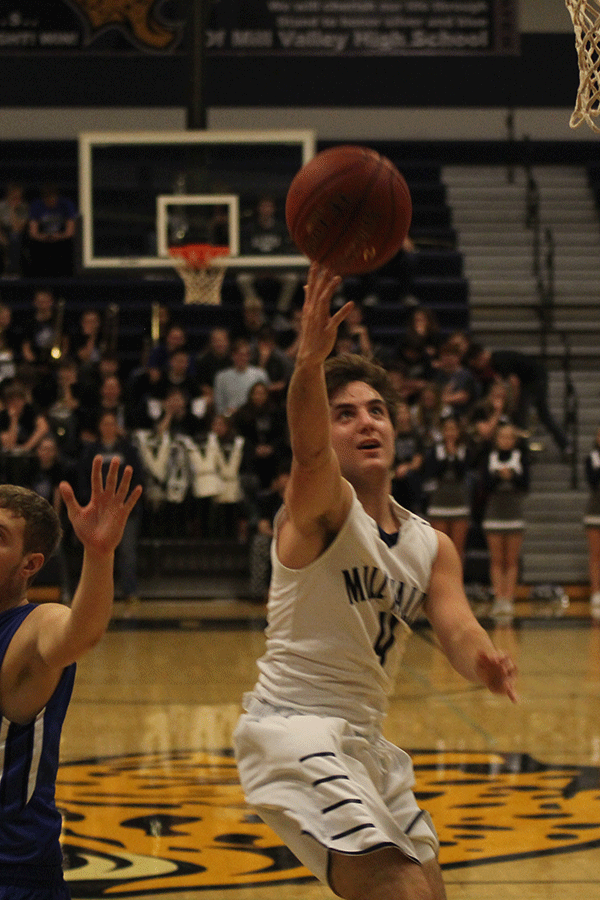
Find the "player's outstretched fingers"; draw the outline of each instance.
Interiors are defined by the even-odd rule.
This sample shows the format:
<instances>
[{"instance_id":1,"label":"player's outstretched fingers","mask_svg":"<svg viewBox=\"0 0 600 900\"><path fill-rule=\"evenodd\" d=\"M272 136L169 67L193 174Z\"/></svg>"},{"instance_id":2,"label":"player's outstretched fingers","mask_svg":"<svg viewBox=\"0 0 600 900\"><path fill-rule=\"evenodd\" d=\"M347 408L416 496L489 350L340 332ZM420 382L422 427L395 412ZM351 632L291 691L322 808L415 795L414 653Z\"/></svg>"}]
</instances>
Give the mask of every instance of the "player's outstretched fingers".
<instances>
[{"instance_id":1,"label":"player's outstretched fingers","mask_svg":"<svg viewBox=\"0 0 600 900\"><path fill-rule=\"evenodd\" d=\"M67 515L76 506L78 505L72 487L67 481L62 481L59 485L59 492L67 510Z\"/></svg>"},{"instance_id":2,"label":"player's outstretched fingers","mask_svg":"<svg viewBox=\"0 0 600 900\"><path fill-rule=\"evenodd\" d=\"M116 499L123 504L127 496L131 482L133 471L131 466L127 465L124 469L121 479L116 491Z\"/></svg>"},{"instance_id":3,"label":"player's outstretched fingers","mask_svg":"<svg viewBox=\"0 0 600 900\"><path fill-rule=\"evenodd\" d=\"M102 467L102 456L98 453L92 461L91 480L91 485L92 495L97 495L102 492L103 488Z\"/></svg>"},{"instance_id":4,"label":"player's outstretched fingers","mask_svg":"<svg viewBox=\"0 0 600 900\"><path fill-rule=\"evenodd\" d=\"M120 460L118 456L113 456L110 462L106 477L105 490L112 496L116 495L118 476L120 465ZM100 462L102 465L102 457L100 457Z\"/></svg>"},{"instance_id":5,"label":"player's outstretched fingers","mask_svg":"<svg viewBox=\"0 0 600 900\"><path fill-rule=\"evenodd\" d=\"M505 694L515 703L518 699L515 688L515 680L517 673L517 667L509 656L498 654L490 655L482 651L477 660L477 671L482 681L492 693Z\"/></svg>"},{"instance_id":6,"label":"player's outstretched fingers","mask_svg":"<svg viewBox=\"0 0 600 900\"><path fill-rule=\"evenodd\" d=\"M142 484L135 486L133 490L129 493L133 471L132 466L126 466L116 496L117 501L123 505L127 517L139 499L143 491Z\"/></svg>"}]
</instances>

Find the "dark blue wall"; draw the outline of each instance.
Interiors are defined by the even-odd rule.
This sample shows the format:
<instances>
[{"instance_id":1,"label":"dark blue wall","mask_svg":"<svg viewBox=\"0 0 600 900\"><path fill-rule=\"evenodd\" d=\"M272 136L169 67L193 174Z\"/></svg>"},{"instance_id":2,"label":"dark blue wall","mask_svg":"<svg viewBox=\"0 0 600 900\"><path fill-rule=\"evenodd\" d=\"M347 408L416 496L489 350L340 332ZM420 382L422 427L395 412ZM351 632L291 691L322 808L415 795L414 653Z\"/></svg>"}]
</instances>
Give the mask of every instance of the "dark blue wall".
<instances>
[{"instance_id":1,"label":"dark blue wall","mask_svg":"<svg viewBox=\"0 0 600 900\"><path fill-rule=\"evenodd\" d=\"M268 106L469 107L572 107L578 83L578 72L572 32L561 34L523 34L519 56L443 56L345 57L209 57L205 67L205 106ZM138 53L109 55L59 54L3 55L3 77L0 81L0 107L76 107L81 106L122 107L187 107L191 75L188 53L177 51L172 54L151 55Z\"/></svg>"}]
</instances>

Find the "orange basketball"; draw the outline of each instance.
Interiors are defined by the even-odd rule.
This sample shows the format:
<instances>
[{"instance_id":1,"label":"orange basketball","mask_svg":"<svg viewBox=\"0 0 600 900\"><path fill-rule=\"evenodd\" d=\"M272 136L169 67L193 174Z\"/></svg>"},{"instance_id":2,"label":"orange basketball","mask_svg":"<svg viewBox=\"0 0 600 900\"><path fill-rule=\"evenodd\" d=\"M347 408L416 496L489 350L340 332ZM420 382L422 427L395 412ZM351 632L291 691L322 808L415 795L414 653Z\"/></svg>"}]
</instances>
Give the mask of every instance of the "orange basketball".
<instances>
[{"instance_id":1,"label":"orange basketball","mask_svg":"<svg viewBox=\"0 0 600 900\"><path fill-rule=\"evenodd\" d=\"M412 215L412 204L409 189L404 178L390 160L371 149L354 145L340 145L320 152L297 173L289 188L286 201L286 222L294 243L310 259L324 265L339 275L359 274L373 271L388 262L399 250L408 234Z\"/></svg>"}]
</instances>

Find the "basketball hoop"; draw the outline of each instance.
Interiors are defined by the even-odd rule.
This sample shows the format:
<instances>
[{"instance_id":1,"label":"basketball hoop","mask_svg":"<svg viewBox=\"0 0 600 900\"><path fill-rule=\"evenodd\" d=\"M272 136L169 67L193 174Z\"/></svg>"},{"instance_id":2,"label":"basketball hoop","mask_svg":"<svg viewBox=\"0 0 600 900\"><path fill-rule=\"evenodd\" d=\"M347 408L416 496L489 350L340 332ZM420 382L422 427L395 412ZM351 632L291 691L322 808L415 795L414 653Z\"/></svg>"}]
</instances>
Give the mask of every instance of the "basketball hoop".
<instances>
[{"instance_id":1,"label":"basketball hoop","mask_svg":"<svg viewBox=\"0 0 600 900\"><path fill-rule=\"evenodd\" d=\"M600 0L564 0L573 22L579 71L579 84L575 107L570 119L570 127L574 129L578 127L585 121L593 131L600 133L600 128L594 121L600 114Z\"/></svg>"},{"instance_id":2,"label":"basketball hoop","mask_svg":"<svg viewBox=\"0 0 600 900\"><path fill-rule=\"evenodd\" d=\"M217 258L229 255L229 247L206 244L191 244L187 245L169 248L169 253L174 259L174 264L179 275L184 283L184 302L188 304L219 305L221 300L221 291L226 269L225 265L211 265L212 261Z\"/></svg>"}]
</instances>

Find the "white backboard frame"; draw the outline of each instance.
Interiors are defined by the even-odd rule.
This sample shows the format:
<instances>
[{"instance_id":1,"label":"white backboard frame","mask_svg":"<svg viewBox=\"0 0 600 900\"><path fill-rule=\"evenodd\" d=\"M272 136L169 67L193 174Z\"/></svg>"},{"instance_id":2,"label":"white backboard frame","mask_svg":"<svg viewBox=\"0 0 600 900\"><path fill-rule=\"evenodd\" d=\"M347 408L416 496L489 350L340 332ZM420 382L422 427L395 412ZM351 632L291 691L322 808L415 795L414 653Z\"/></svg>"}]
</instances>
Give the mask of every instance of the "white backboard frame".
<instances>
[{"instance_id":1,"label":"white backboard frame","mask_svg":"<svg viewBox=\"0 0 600 900\"><path fill-rule=\"evenodd\" d=\"M158 195L157 200L157 250L159 257L172 260L169 251L168 229L169 221L169 207L200 205L213 206L228 206L228 244L231 256L239 256L239 199L237 195L228 194L174 195Z\"/></svg>"},{"instance_id":2,"label":"white backboard frame","mask_svg":"<svg viewBox=\"0 0 600 900\"><path fill-rule=\"evenodd\" d=\"M298 145L301 152L301 165L305 165L316 154L316 132L308 129L275 129L271 130L160 131L128 132L87 132L79 134L79 190L82 237L82 264L85 269L128 269L172 267L173 263L170 257L162 256L158 246L156 255L99 257L94 255L93 182L93 151L95 147L113 145L118 146L151 144L271 144ZM308 260L300 253L292 255L278 255L240 256L238 244L238 254L215 259L214 263L241 268L253 268L302 267L308 265Z\"/></svg>"}]
</instances>

